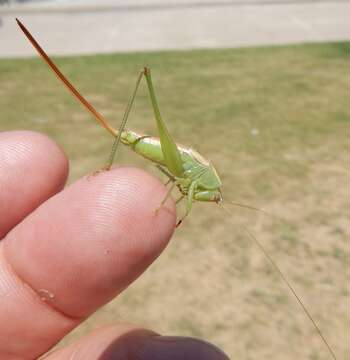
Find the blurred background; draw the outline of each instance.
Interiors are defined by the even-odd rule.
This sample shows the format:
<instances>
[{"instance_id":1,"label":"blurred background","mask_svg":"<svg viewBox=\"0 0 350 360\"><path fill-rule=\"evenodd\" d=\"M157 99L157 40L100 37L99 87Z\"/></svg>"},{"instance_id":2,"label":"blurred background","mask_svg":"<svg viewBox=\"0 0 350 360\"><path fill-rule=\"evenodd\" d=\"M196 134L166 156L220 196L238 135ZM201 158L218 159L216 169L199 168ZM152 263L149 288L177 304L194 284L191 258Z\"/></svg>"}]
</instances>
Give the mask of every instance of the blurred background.
<instances>
[{"instance_id":1,"label":"blurred background","mask_svg":"<svg viewBox=\"0 0 350 360\"><path fill-rule=\"evenodd\" d=\"M46 133L62 145L71 161L70 182L103 166L109 154L112 139L91 118L48 70L17 27L14 18L19 17L80 91L117 127L139 71L143 65L151 66L162 113L176 141L194 147L214 163L223 180L225 198L266 209L277 217L273 218L249 210L231 207L232 217L213 204L196 204L190 217L176 232L173 240L164 253L136 283L74 331L59 346L71 341L97 327L120 321L130 321L147 326L163 334L201 337L221 347L234 359L330 359L326 348L288 290L243 229L245 227L259 239L293 285L340 359L349 358L350 306L350 224L350 129L350 2L318 0L233 0L229 1L181 0L85 0L19 1L1 0L0 7L0 130L29 129ZM146 88L143 86L127 126L142 133L157 134ZM152 164L123 148L117 162L141 167L162 178Z\"/></svg>"}]
</instances>

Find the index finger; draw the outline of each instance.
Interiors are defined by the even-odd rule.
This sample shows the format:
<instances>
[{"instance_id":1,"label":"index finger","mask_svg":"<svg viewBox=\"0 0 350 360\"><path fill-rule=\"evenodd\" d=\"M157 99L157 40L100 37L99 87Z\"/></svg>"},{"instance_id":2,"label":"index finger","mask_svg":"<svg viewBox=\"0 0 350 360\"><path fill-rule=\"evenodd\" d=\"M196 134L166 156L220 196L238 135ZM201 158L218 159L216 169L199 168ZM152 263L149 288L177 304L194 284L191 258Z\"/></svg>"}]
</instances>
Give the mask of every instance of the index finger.
<instances>
[{"instance_id":1,"label":"index finger","mask_svg":"<svg viewBox=\"0 0 350 360\"><path fill-rule=\"evenodd\" d=\"M7 323L7 328L0 331L0 357L10 352L19 357L31 358L46 351L75 326L98 308L109 301L126 287L149 266L166 245L173 232L175 224L175 213L173 201L166 203L165 208L157 214L155 212L165 195L166 190L162 184L154 178L139 170L131 168L119 168L93 177L81 179L45 202L9 233L0 246L0 298L5 289L6 296L0 304L0 323Z\"/></svg>"}]
</instances>

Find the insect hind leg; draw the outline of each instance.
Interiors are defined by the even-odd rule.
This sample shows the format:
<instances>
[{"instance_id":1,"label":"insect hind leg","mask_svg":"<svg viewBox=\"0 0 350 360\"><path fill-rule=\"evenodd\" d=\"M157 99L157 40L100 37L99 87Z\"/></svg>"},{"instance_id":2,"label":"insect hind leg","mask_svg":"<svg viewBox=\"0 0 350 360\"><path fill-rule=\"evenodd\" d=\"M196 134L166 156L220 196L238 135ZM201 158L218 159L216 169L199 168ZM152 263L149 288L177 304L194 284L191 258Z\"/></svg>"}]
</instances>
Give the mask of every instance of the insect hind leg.
<instances>
[{"instance_id":1,"label":"insect hind leg","mask_svg":"<svg viewBox=\"0 0 350 360\"><path fill-rule=\"evenodd\" d=\"M139 85L144 74L144 70L142 70L139 74L136 81L136 84L123 116L123 118L119 128L112 146L111 152L107 163L105 167L101 170L109 170L111 167L114 161L119 145L121 141L122 134L124 130L131 110L134 103L135 99L139 86Z\"/></svg>"}]
</instances>

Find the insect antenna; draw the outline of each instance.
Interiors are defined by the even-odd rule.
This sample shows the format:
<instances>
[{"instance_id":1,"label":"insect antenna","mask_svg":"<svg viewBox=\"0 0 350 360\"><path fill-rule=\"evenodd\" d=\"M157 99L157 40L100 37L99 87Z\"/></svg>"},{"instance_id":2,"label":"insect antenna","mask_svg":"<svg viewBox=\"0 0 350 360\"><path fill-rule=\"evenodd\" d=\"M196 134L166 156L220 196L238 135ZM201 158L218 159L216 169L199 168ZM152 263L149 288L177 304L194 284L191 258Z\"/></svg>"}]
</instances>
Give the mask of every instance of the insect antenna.
<instances>
[{"instance_id":1,"label":"insect antenna","mask_svg":"<svg viewBox=\"0 0 350 360\"><path fill-rule=\"evenodd\" d=\"M230 205L238 207L244 208L258 212L262 213L264 215L279 221L282 222L286 222L285 220L268 211L264 209L259 208L251 205L245 204L240 203L229 200L224 200L224 202L219 204L224 208L225 208L225 205Z\"/></svg>"},{"instance_id":2,"label":"insect antenna","mask_svg":"<svg viewBox=\"0 0 350 360\"><path fill-rule=\"evenodd\" d=\"M335 353L323 334L320 328L314 319L309 311L304 304L301 298L293 287L277 264L269 254L265 248L262 244L245 226L241 225L242 228L246 233L249 237L260 250L271 265L279 275L282 280L291 292L297 301L304 313L310 321L324 344L328 350L333 359L337 360ZM228 214L232 216L234 214L222 203L218 205L220 205ZM260 209L249 206L242 205L242 207L248 208L254 210L262 211L264 213L270 215L270 214L265 212ZM236 205L236 202L231 204ZM237 204L239 207L242 204Z\"/></svg>"},{"instance_id":3,"label":"insect antenna","mask_svg":"<svg viewBox=\"0 0 350 360\"><path fill-rule=\"evenodd\" d=\"M252 210L263 213L264 214L272 217L276 217L274 215L270 213L263 209L258 208L254 206L245 204L239 203L233 201L227 200L225 200L224 203L220 203L221 206L225 207L224 204L227 205L231 205L235 206Z\"/></svg>"},{"instance_id":4,"label":"insect antenna","mask_svg":"<svg viewBox=\"0 0 350 360\"><path fill-rule=\"evenodd\" d=\"M47 64L55 74L57 77L79 101L94 117L102 126L115 136L116 134L116 130L108 124L108 123L100 113L89 103L62 73L46 53L27 29L21 22L20 20L16 18L16 22L32 45Z\"/></svg>"}]
</instances>

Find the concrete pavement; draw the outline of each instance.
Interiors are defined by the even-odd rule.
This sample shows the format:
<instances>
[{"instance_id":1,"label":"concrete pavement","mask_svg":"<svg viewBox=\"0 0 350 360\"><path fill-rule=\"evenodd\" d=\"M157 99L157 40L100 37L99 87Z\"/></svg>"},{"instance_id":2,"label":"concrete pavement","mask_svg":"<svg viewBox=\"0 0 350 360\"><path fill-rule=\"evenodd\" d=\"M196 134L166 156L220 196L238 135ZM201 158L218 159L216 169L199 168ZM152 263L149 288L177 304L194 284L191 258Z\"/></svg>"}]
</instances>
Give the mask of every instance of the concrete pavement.
<instances>
[{"instance_id":1,"label":"concrete pavement","mask_svg":"<svg viewBox=\"0 0 350 360\"><path fill-rule=\"evenodd\" d=\"M148 0L58 0L56 1L39 1L22 5L0 6L0 57L34 56L34 52L20 32L13 19L18 16L29 28L51 55L67 55L149 50L212 48L247 46L345 40L350 40L350 1L300 0L233 0L229 1L181 0Z\"/></svg>"}]
</instances>

